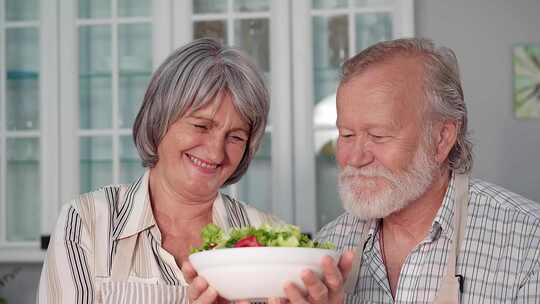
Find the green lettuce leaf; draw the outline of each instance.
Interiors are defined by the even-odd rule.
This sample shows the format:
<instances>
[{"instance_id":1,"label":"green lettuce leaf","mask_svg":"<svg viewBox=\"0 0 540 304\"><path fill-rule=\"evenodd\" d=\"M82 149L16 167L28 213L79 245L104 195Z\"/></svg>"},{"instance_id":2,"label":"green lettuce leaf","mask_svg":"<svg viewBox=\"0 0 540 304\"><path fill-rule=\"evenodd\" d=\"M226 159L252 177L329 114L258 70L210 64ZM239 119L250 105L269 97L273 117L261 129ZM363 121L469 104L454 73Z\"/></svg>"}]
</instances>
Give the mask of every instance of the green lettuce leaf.
<instances>
[{"instance_id":1,"label":"green lettuce leaf","mask_svg":"<svg viewBox=\"0 0 540 304\"><path fill-rule=\"evenodd\" d=\"M330 243L323 243L313 242L308 235L302 233L298 226L292 225L272 226L265 224L257 228L253 227L246 227L235 229L225 232L220 228L214 224L209 224L203 228L201 235L204 244L200 247L191 249L192 253L213 249L226 248L233 248L238 241L250 236L255 236L257 242L263 246L270 247L301 247L308 248L335 249L334 245Z\"/></svg>"}]
</instances>

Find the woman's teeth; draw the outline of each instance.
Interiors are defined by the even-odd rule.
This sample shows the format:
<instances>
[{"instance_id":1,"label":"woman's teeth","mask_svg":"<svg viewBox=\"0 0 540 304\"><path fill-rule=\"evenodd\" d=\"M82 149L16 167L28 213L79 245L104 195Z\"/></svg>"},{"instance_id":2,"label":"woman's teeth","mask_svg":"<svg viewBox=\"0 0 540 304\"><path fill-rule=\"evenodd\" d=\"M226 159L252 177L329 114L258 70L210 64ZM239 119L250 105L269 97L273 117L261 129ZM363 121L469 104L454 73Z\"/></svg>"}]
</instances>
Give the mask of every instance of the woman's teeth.
<instances>
[{"instance_id":1,"label":"woman's teeth","mask_svg":"<svg viewBox=\"0 0 540 304\"><path fill-rule=\"evenodd\" d=\"M201 160L190 155L189 156L190 160L196 165L203 168L212 169L216 169L218 165L216 164L211 164L201 161Z\"/></svg>"}]
</instances>

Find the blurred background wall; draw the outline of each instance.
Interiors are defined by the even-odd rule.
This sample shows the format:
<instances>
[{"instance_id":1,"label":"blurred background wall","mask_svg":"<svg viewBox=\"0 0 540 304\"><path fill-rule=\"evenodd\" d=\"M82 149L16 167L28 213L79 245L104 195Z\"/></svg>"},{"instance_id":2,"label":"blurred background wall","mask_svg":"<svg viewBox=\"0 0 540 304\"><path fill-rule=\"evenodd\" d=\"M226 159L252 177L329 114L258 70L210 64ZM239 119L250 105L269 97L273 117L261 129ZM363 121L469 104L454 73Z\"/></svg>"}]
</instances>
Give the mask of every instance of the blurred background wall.
<instances>
[{"instance_id":1,"label":"blurred background wall","mask_svg":"<svg viewBox=\"0 0 540 304\"><path fill-rule=\"evenodd\" d=\"M533 0L507 1L501 0L487 1L432 1L416 1L416 31L418 36L430 37L442 44L452 47L457 54L461 68L462 79L466 101L469 109L470 127L475 145L475 159L474 176L499 184L536 201L540 201L540 120L519 120L515 118L512 108L512 61L511 52L514 45L522 43L540 43L540 21L537 16L540 12L540 2Z\"/></svg>"}]
</instances>

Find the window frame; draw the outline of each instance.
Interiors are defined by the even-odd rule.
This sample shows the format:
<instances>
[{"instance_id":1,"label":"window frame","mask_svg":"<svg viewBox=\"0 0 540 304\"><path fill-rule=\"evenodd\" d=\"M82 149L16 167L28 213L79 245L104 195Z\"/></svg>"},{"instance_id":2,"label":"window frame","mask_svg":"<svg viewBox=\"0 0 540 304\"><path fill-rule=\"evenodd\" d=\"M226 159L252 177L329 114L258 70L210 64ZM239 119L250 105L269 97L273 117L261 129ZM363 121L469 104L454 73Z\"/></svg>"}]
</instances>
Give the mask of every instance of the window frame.
<instances>
[{"instance_id":1,"label":"window frame","mask_svg":"<svg viewBox=\"0 0 540 304\"><path fill-rule=\"evenodd\" d=\"M42 0L39 6L39 21L10 22L16 27L23 26L33 26L37 25L39 33L40 60L39 67L39 108L40 126L38 130L26 131L14 131L0 130L0 151L6 151L6 139L12 134L14 138L30 137L39 139L40 149L40 175L39 175L41 191L40 229L42 233L52 231L57 214L59 182L58 175L53 173L58 171L59 162L58 153L58 95L59 91L58 80L58 42L57 30L58 26L57 11L57 0ZM41 261L44 256L44 251L40 250L40 240L29 242L7 242L6 227L3 223L0 229L0 262L26 262ZM5 195L7 162L6 153L0 153L1 157L0 164L0 218L5 220L7 203ZM5 104L6 83L5 74L7 66L5 62L5 48L0 46L0 74L0 106L5 109ZM5 0L0 0L0 37L1 45L5 47L5 29L10 27L5 20ZM5 111L2 111L0 122L4 127L6 116Z\"/></svg>"},{"instance_id":2,"label":"window frame","mask_svg":"<svg viewBox=\"0 0 540 304\"><path fill-rule=\"evenodd\" d=\"M271 135L272 193L271 212L285 221L301 226L305 232L313 233L317 232L316 166L313 117L314 102L313 77L312 23L311 0L270 1L270 32L271 118L269 131ZM40 138L40 177L42 190L41 231L44 236L53 232L60 207L79 195L79 121L78 20L77 1L44 0L40 0L40 117L41 121ZM150 20L152 28L152 62L154 70L174 49L191 41L193 32L192 1L153 0ZM39 249L39 241L20 244L8 244L0 243L0 262L38 262L43 260L45 251ZM398 0L397 15L393 15L395 37L414 36L414 0ZM5 183L6 153L0 153L0 220L5 217ZM0 44L5 45L3 13L5 0L0 0ZM4 106L5 78L4 73L0 77L0 106ZM0 152L5 150L6 131L0 128ZM5 71L4 48L0 46L0 70ZM5 239L5 229L0 226L0 241ZM0 124L5 123L5 114L1 113ZM348 48L356 48L351 39ZM115 6L117 0L112 0L111 5Z\"/></svg>"},{"instance_id":3,"label":"window frame","mask_svg":"<svg viewBox=\"0 0 540 304\"><path fill-rule=\"evenodd\" d=\"M60 24L69 26L60 26L60 56L63 60L60 64L60 80L63 86L60 92L60 114L62 118L63 127L59 130L62 140L60 144L61 150L60 183L61 187L59 198L60 205L67 202L79 195L80 180L79 173L79 121L78 116L79 111L78 66L78 27L77 23L78 17L77 1L65 1L60 7ZM173 0L153 0L152 5L152 16L132 19L149 19L152 26L152 62L153 70L161 63L172 50L172 12ZM118 135L130 134L129 132L121 131ZM110 2L114 8L117 1L115 0ZM75 112L77 115L70 115Z\"/></svg>"},{"instance_id":4,"label":"window frame","mask_svg":"<svg viewBox=\"0 0 540 304\"><path fill-rule=\"evenodd\" d=\"M153 14L147 17L117 17L117 6L118 0L111 0L111 17L97 19L82 19L78 17L78 7L76 1L67 1L60 9L61 24L68 24L72 26L61 26L61 59L61 80L62 86L61 109L62 124L61 131L61 151L65 151L61 158L66 165L61 168L61 202L65 203L80 194L80 138L111 138L112 142L111 156L112 162L112 183L118 183L120 174L120 138L127 135L131 135L131 129L119 127L117 116L120 104L118 93L119 92L118 31L120 25L127 24L150 24L152 28L152 36L159 32L154 28L154 23L158 18L159 14ZM111 33L111 99L112 105L111 128L97 128L81 129L79 123L79 37L78 32L81 27L102 25L110 27ZM157 49L156 42L161 40L152 37L152 53ZM155 68L156 56L152 55L153 70ZM152 1L156 4L162 1Z\"/></svg>"}]
</instances>

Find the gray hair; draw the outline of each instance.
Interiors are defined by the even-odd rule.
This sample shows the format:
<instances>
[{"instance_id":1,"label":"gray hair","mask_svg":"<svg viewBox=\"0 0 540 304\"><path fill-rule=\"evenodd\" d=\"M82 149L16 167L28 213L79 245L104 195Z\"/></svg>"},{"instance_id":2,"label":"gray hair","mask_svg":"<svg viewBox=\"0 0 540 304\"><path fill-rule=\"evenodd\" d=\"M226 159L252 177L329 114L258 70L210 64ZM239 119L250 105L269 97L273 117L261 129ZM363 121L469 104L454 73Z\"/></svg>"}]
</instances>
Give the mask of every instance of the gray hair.
<instances>
[{"instance_id":1,"label":"gray hair","mask_svg":"<svg viewBox=\"0 0 540 304\"><path fill-rule=\"evenodd\" d=\"M427 119L431 125L433 119L454 121L458 123L457 139L448 156L448 168L459 173L469 173L473 166L472 145L469 133L467 129L468 125L467 110L464 100L464 96L461 84L457 59L453 51L445 47L436 47L431 40L420 38L407 38L388 41L378 43L366 49L346 61L343 66L341 84L345 83L370 67L400 56L419 57L423 59L425 75L423 84L425 96L428 103L427 110L432 119ZM429 125L427 130L432 129Z\"/></svg>"},{"instance_id":2,"label":"gray hair","mask_svg":"<svg viewBox=\"0 0 540 304\"><path fill-rule=\"evenodd\" d=\"M262 76L253 62L243 53L237 49L225 46L216 40L208 39L198 39L174 51L159 67L153 74L145 94L143 102L135 121L133 128L133 138L144 167L154 167L158 161L157 148L171 124L183 116L206 106L213 102L215 97L225 91L231 95L235 109L250 126L250 132L246 150L241 161L235 171L227 180L223 186L232 184L238 181L246 171L258 148L264 135L269 109L269 95Z\"/></svg>"}]
</instances>

